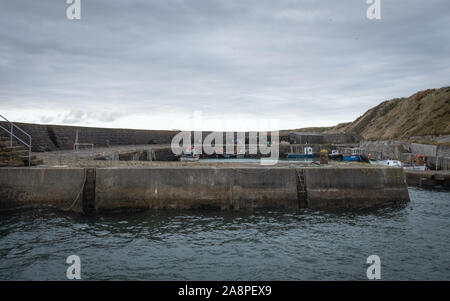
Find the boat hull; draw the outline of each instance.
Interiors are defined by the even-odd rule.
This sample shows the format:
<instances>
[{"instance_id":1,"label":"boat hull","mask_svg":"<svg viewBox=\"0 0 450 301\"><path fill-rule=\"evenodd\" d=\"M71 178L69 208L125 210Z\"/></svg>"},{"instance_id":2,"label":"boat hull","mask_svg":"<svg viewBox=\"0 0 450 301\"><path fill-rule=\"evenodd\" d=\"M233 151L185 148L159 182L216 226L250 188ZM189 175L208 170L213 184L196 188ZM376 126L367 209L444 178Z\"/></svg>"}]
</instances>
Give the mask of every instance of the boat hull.
<instances>
[{"instance_id":1,"label":"boat hull","mask_svg":"<svg viewBox=\"0 0 450 301\"><path fill-rule=\"evenodd\" d=\"M179 161L189 162L198 161L199 161L200 157L201 156L181 156L179 159Z\"/></svg>"},{"instance_id":2,"label":"boat hull","mask_svg":"<svg viewBox=\"0 0 450 301\"><path fill-rule=\"evenodd\" d=\"M360 156L358 155L343 155L342 160L345 161L360 161Z\"/></svg>"},{"instance_id":3,"label":"boat hull","mask_svg":"<svg viewBox=\"0 0 450 301\"><path fill-rule=\"evenodd\" d=\"M290 159L307 158L314 158L314 154L302 154L289 153L286 157Z\"/></svg>"}]
</instances>

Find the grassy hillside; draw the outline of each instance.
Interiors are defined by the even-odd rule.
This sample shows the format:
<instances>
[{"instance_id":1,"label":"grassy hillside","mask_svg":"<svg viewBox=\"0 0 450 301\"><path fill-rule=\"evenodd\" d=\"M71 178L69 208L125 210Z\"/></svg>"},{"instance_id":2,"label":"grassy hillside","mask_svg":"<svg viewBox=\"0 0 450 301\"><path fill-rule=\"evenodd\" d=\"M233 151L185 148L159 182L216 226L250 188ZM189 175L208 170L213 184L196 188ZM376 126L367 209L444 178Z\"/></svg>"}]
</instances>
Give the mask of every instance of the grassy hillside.
<instances>
[{"instance_id":1,"label":"grassy hillside","mask_svg":"<svg viewBox=\"0 0 450 301\"><path fill-rule=\"evenodd\" d=\"M280 132L280 136L288 135L289 133L296 132L310 132L319 133L323 133L330 130L334 128L335 127L329 126L331 127L312 127L296 129L285 130L281 130Z\"/></svg>"},{"instance_id":2,"label":"grassy hillside","mask_svg":"<svg viewBox=\"0 0 450 301\"><path fill-rule=\"evenodd\" d=\"M394 99L382 102L377 106L369 110L353 122L344 124L340 124L326 131L326 133L352 133L359 134L366 139L406 139L413 136L419 136L432 135L434 136L450 134L450 87L445 87L440 89L431 89L419 92L407 98Z\"/></svg>"},{"instance_id":3,"label":"grassy hillside","mask_svg":"<svg viewBox=\"0 0 450 301\"><path fill-rule=\"evenodd\" d=\"M419 92L407 98L400 98L384 101L375 107L370 109L364 114L352 122L344 123L339 124L333 127L313 128L307 128L291 131L308 131L326 133L341 133L358 134L367 139L373 140L378 139L407 139L413 136L423 136L430 135L434 136L445 135L450 135L450 87L444 87L439 89L430 89Z\"/></svg>"}]
</instances>

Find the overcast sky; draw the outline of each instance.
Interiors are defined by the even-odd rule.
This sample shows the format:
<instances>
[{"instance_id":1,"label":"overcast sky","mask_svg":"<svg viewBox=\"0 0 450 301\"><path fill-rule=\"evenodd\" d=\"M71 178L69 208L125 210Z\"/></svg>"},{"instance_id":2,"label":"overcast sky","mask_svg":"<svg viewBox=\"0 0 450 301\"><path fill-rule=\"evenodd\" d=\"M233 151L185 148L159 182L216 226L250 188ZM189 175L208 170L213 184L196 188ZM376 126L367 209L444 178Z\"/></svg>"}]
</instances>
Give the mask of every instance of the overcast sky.
<instances>
[{"instance_id":1,"label":"overcast sky","mask_svg":"<svg viewBox=\"0 0 450 301\"><path fill-rule=\"evenodd\" d=\"M139 0L134 1L112 0L81 0L81 20L67 20L65 0L0 0L0 114L14 121L93 126L158 129L250 130L332 125L353 120L383 100L410 95L420 90L450 85L450 0L381 0L381 20L368 20L366 0L267 0ZM191 123L194 116L202 116L202 123Z\"/></svg>"}]
</instances>

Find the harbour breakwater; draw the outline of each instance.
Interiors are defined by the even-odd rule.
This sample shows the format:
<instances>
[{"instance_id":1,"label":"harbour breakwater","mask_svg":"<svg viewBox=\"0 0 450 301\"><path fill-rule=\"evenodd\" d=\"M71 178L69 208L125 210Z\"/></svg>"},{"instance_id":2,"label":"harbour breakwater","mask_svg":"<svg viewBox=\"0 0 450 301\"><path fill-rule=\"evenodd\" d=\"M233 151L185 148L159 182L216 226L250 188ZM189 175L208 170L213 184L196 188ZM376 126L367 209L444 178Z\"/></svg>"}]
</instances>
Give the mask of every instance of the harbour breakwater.
<instances>
[{"instance_id":1,"label":"harbour breakwater","mask_svg":"<svg viewBox=\"0 0 450 301\"><path fill-rule=\"evenodd\" d=\"M450 172L446 171L431 171L409 170L405 170L405 175L408 186L414 186L429 189L450 190Z\"/></svg>"},{"instance_id":2,"label":"harbour breakwater","mask_svg":"<svg viewBox=\"0 0 450 301\"><path fill-rule=\"evenodd\" d=\"M109 128L54 125L26 123L14 123L32 136L32 151L37 152L74 149L73 148L78 130L78 142L92 144L96 147L103 147L123 145L170 144L172 140L180 131L176 130L149 130L131 129ZM318 145L323 144L327 145L330 144L355 143L359 142L359 138L353 135L339 134L332 134L328 135L321 135L324 137ZM249 144L250 137L250 132L233 132L234 139L238 138L240 134L244 136L245 144ZM201 134L202 139L201 143L203 143L207 136L213 133L220 133L211 131L202 131ZM279 139L289 141L289 135L281 133ZM14 134L27 141L27 137L23 137L21 131L16 131ZM11 127L8 123L0 121L0 125L6 128ZM223 132L223 141L227 141L227 132ZM195 143L194 138L194 132L191 131L192 143ZM267 136L270 141L271 133L267 131ZM0 135L6 135L6 134L0 131ZM291 139L294 145L296 141ZM287 146L279 145L286 148Z\"/></svg>"},{"instance_id":3,"label":"harbour breakwater","mask_svg":"<svg viewBox=\"0 0 450 301\"><path fill-rule=\"evenodd\" d=\"M361 141L359 146L363 155L369 156L373 159L381 160L388 159L399 160L403 162L412 162L415 155L423 155L427 156L427 166L432 169L443 170L450 170L450 146L446 145L433 145L409 142L391 140L379 141Z\"/></svg>"},{"instance_id":4,"label":"harbour breakwater","mask_svg":"<svg viewBox=\"0 0 450 301\"><path fill-rule=\"evenodd\" d=\"M52 125L24 123L14 123L19 127L32 136L32 152L64 150L73 149L73 145L75 141L78 130L78 142L92 144L96 147L105 147L113 145L134 145L157 144L170 144L173 138L179 131L148 130L130 129L104 128L90 127L72 126ZM21 132L17 131L14 133L21 138L25 138ZM5 122L0 122L3 127L9 128L9 124Z\"/></svg>"},{"instance_id":5,"label":"harbour breakwater","mask_svg":"<svg viewBox=\"0 0 450 301\"><path fill-rule=\"evenodd\" d=\"M323 209L332 209L365 208L409 201L409 197L403 169L384 167L307 167L303 168L271 167L237 168L208 166L204 167L119 168L0 168L0 210L27 208L55 208L61 210L90 213L114 210L171 209L212 209L231 210L268 208L296 210L300 208Z\"/></svg>"}]
</instances>

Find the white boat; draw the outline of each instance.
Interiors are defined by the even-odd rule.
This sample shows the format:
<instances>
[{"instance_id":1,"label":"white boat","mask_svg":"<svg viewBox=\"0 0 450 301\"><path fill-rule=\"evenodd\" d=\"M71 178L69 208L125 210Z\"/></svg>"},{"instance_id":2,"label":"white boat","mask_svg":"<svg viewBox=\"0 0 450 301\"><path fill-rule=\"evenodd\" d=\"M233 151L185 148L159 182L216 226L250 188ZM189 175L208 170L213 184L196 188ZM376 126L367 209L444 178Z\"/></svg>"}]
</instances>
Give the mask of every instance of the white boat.
<instances>
[{"instance_id":1,"label":"white boat","mask_svg":"<svg viewBox=\"0 0 450 301\"><path fill-rule=\"evenodd\" d=\"M425 165L413 165L406 163L402 163L401 161L395 160L370 160L370 164L386 166L400 167L406 170L418 170L423 171L427 170L427 166Z\"/></svg>"},{"instance_id":2,"label":"white boat","mask_svg":"<svg viewBox=\"0 0 450 301\"><path fill-rule=\"evenodd\" d=\"M427 170L427 166L425 165L411 165L409 166L404 166L403 168L407 170L418 170L423 171Z\"/></svg>"},{"instance_id":3,"label":"white boat","mask_svg":"<svg viewBox=\"0 0 450 301\"><path fill-rule=\"evenodd\" d=\"M194 147L188 147L179 158L179 161L191 162L195 161L199 161L200 157L200 156L198 153L197 155Z\"/></svg>"},{"instance_id":4,"label":"white boat","mask_svg":"<svg viewBox=\"0 0 450 301\"><path fill-rule=\"evenodd\" d=\"M370 164L378 165L389 166L398 167L402 167L403 165L401 161L395 160L380 160L374 161L376 160L369 160Z\"/></svg>"},{"instance_id":5,"label":"white boat","mask_svg":"<svg viewBox=\"0 0 450 301\"><path fill-rule=\"evenodd\" d=\"M198 161L199 161L200 157L199 155L183 155L179 157L179 161L189 162Z\"/></svg>"},{"instance_id":6,"label":"white boat","mask_svg":"<svg viewBox=\"0 0 450 301\"><path fill-rule=\"evenodd\" d=\"M386 160L386 164L385 165L389 166L402 167L402 165L403 165L401 161L395 160Z\"/></svg>"}]
</instances>

